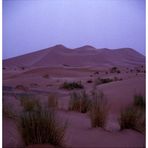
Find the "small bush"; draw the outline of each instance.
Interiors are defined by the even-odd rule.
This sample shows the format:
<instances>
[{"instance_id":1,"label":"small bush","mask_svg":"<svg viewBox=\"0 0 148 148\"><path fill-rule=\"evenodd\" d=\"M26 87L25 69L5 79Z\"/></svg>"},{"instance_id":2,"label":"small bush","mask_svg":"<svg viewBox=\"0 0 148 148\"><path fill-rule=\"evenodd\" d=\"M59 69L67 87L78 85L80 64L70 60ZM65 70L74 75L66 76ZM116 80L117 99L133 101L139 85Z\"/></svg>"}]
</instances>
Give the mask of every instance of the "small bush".
<instances>
[{"instance_id":1,"label":"small bush","mask_svg":"<svg viewBox=\"0 0 148 148\"><path fill-rule=\"evenodd\" d=\"M93 91L92 94L92 101L91 106L90 113L91 125L93 127L104 127L106 120L108 112L108 104L103 92L99 91L100 92Z\"/></svg>"},{"instance_id":2,"label":"small bush","mask_svg":"<svg viewBox=\"0 0 148 148\"><path fill-rule=\"evenodd\" d=\"M24 91L28 91L29 90L28 87L21 85L16 85L15 89Z\"/></svg>"},{"instance_id":3,"label":"small bush","mask_svg":"<svg viewBox=\"0 0 148 148\"><path fill-rule=\"evenodd\" d=\"M117 67L113 67L110 69L110 73L121 73L121 72Z\"/></svg>"},{"instance_id":4,"label":"small bush","mask_svg":"<svg viewBox=\"0 0 148 148\"><path fill-rule=\"evenodd\" d=\"M49 79L48 78L50 77L49 74L45 74L44 76L43 74L43 78Z\"/></svg>"},{"instance_id":5,"label":"small bush","mask_svg":"<svg viewBox=\"0 0 148 148\"><path fill-rule=\"evenodd\" d=\"M31 111L36 110L40 110L41 108L40 102L38 100L35 96L36 95L32 95L24 94L20 96L21 105L22 105L25 111Z\"/></svg>"},{"instance_id":6,"label":"small bush","mask_svg":"<svg viewBox=\"0 0 148 148\"><path fill-rule=\"evenodd\" d=\"M82 92L75 92L71 93L71 96L69 106L69 110L77 111L83 113L85 113L89 110L91 102L90 101L89 97L86 93L85 91L80 91Z\"/></svg>"},{"instance_id":7,"label":"small bush","mask_svg":"<svg viewBox=\"0 0 148 148\"><path fill-rule=\"evenodd\" d=\"M53 94L49 94L48 99L48 107L51 108L57 108L58 106L58 101L57 97Z\"/></svg>"},{"instance_id":8,"label":"small bush","mask_svg":"<svg viewBox=\"0 0 148 148\"><path fill-rule=\"evenodd\" d=\"M55 112L52 110L42 110L38 111L35 111L23 112L20 117L20 122L19 120L21 132L24 139L26 145L33 144L49 144L47 143L54 145L61 146L63 143L64 136L66 127L66 123L64 124L58 121L56 117Z\"/></svg>"},{"instance_id":9,"label":"small bush","mask_svg":"<svg viewBox=\"0 0 148 148\"><path fill-rule=\"evenodd\" d=\"M77 82L64 82L61 87L62 88L70 90L75 89L83 89L84 87L81 83L81 81Z\"/></svg>"},{"instance_id":10,"label":"small bush","mask_svg":"<svg viewBox=\"0 0 148 148\"><path fill-rule=\"evenodd\" d=\"M143 133L144 131L145 133L145 101L143 96L139 95L135 95L134 98L134 99L133 103L122 110L120 114L120 118L119 121L121 129L133 129Z\"/></svg>"},{"instance_id":11,"label":"small bush","mask_svg":"<svg viewBox=\"0 0 148 148\"><path fill-rule=\"evenodd\" d=\"M12 104L8 103L3 103L3 117L12 118L12 119L16 118L16 114L13 109L12 106Z\"/></svg>"},{"instance_id":12,"label":"small bush","mask_svg":"<svg viewBox=\"0 0 148 148\"><path fill-rule=\"evenodd\" d=\"M90 80L87 80L87 83L92 83L94 81Z\"/></svg>"},{"instance_id":13,"label":"small bush","mask_svg":"<svg viewBox=\"0 0 148 148\"><path fill-rule=\"evenodd\" d=\"M145 109L145 98L140 94L136 94L134 97L134 105L143 109Z\"/></svg>"},{"instance_id":14,"label":"small bush","mask_svg":"<svg viewBox=\"0 0 148 148\"><path fill-rule=\"evenodd\" d=\"M99 74L99 72L97 71L95 72L93 73L95 74Z\"/></svg>"},{"instance_id":15,"label":"small bush","mask_svg":"<svg viewBox=\"0 0 148 148\"><path fill-rule=\"evenodd\" d=\"M112 82L113 80L109 78L98 78L95 80L95 84L98 85L99 85Z\"/></svg>"},{"instance_id":16,"label":"small bush","mask_svg":"<svg viewBox=\"0 0 148 148\"><path fill-rule=\"evenodd\" d=\"M136 127L137 118L136 109L134 106L130 106L128 107L127 107L123 110L121 111L120 116L120 121L119 121L121 129L135 129Z\"/></svg>"}]
</instances>

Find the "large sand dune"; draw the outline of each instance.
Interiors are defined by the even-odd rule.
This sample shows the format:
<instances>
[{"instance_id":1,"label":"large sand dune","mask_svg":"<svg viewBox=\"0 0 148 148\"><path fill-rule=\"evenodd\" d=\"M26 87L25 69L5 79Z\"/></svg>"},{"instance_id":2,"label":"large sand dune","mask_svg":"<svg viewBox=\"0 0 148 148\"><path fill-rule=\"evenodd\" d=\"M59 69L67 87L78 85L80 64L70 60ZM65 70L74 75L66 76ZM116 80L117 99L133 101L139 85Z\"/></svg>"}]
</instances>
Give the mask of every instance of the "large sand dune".
<instances>
[{"instance_id":1,"label":"large sand dune","mask_svg":"<svg viewBox=\"0 0 148 148\"><path fill-rule=\"evenodd\" d=\"M132 66L144 64L145 60L145 57L141 54L134 50L130 48L125 48L117 49L113 50L104 48L105 49L96 49L93 47L89 46L85 46L78 48L74 49L70 49L65 47L62 45L56 45L56 46L35 52L20 56L4 60L3 63L4 67L18 67L25 66L23 67L42 66L111 66L115 65L120 66Z\"/></svg>"}]
</instances>

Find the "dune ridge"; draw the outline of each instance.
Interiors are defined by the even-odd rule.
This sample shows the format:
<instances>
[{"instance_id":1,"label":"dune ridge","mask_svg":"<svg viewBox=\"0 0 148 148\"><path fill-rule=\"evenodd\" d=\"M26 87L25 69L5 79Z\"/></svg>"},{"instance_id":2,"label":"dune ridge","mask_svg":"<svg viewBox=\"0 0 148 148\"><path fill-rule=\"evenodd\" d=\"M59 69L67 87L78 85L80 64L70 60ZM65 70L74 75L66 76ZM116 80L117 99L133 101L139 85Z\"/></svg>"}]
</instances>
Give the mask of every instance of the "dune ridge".
<instances>
[{"instance_id":1,"label":"dune ridge","mask_svg":"<svg viewBox=\"0 0 148 148\"><path fill-rule=\"evenodd\" d=\"M77 67L86 66L129 66L141 65L145 64L145 56L130 48L125 48L113 49L115 50L105 48L97 49L93 47L88 45L73 49L68 48L62 45L57 45L52 47L44 49L34 52L19 56L3 60L3 66L6 67L22 67L20 66L29 67L35 67L42 66L40 67L51 66L73 66Z\"/></svg>"}]
</instances>

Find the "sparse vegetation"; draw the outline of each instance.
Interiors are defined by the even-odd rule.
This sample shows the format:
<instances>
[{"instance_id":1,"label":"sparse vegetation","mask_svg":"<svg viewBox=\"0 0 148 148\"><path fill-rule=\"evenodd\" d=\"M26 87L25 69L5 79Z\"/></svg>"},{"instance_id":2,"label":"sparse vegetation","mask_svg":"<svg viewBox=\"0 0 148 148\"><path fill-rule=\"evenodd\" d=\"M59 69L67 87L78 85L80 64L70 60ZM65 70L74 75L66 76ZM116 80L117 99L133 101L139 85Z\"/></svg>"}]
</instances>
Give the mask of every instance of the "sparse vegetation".
<instances>
[{"instance_id":1,"label":"sparse vegetation","mask_svg":"<svg viewBox=\"0 0 148 148\"><path fill-rule=\"evenodd\" d=\"M106 120L106 119L108 112L108 106L107 99L105 97L103 92L99 91L98 92L94 91L92 93L92 100L90 112L89 114L91 122L91 126L94 127L104 127Z\"/></svg>"},{"instance_id":2,"label":"sparse vegetation","mask_svg":"<svg viewBox=\"0 0 148 148\"><path fill-rule=\"evenodd\" d=\"M112 79L108 78L98 78L96 79L95 80L95 85L101 85L99 84L109 83L113 81Z\"/></svg>"},{"instance_id":3,"label":"sparse vegetation","mask_svg":"<svg viewBox=\"0 0 148 148\"><path fill-rule=\"evenodd\" d=\"M91 83L94 82L90 79L91 80L87 80L87 83Z\"/></svg>"},{"instance_id":4,"label":"sparse vegetation","mask_svg":"<svg viewBox=\"0 0 148 148\"><path fill-rule=\"evenodd\" d=\"M114 81L119 81L124 80L122 78L114 77Z\"/></svg>"},{"instance_id":5,"label":"sparse vegetation","mask_svg":"<svg viewBox=\"0 0 148 148\"><path fill-rule=\"evenodd\" d=\"M77 111L82 113L86 113L90 108L91 101L90 100L88 94L87 95L85 91L80 91L82 92L72 92L70 96L71 98L70 99L69 106L69 110Z\"/></svg>"},{"instance_id":6,"label":"sparse vegetation","mask_svg":"<svg viewBox=\"0 0 148 148\"><path fill-rule=\"evenodd\" d=\"M119 121L121 129L133 129L143 133L144 131L145 133L145 101L143 96L139 95L135 95L134 98L134 99L133 103L122 110L120 114L120 118Z\"/></svg>"},{"instance_id":7,"label":"sparse vegetation","mask_svg":"<svg viewBox=\"0 0 148 148\"><path fill-rule=\"evenodd\" d=\"M20 85L16 85L15 89L19 90L28 91L28 88L26 86Z\"/></svg>"},{"instance_id":8,"label":"sparse vegetation","mask_svg":"<svg viewBox=\"0 0 148 148\"><path fill-rule=\"evenodd\" d=\"M135 107L131 105L131 106L126 107L125 109L121 111L120 116L120 125L121 129L135 129L136 127L137 118L136 109Z\"/></svg>"},{"instance_id":9,"label":"sparse vegetation","mask_svg":"<svg viewBox=\"0 0 148 148\"><path fill-rule=\"evenodd\" d=\"M81 81L77 82L64 82L61 87L62 88L70 90L75 89L83 89L84 87L81 83Z\"/></svg>"},{"instance_id":10,"label":"sparse vegetation","mask_svg":"<svg viewBox=\"0 0 148 148\"><path fill-rule=\"evenodd\" d=\"M41 106L39 100L35 97L37 96L33 95L24 94L20 96L20 100L22 107L23 105L24 111L36 111L41 109Z\"/></svg>"},{"instance_id":11,"label":"sparse vegetation","mask_svg":"<svg viewBox=\"0 0 148 148\"><path fill-rule=\"evenodd\" d=\"M50 75L49 77L49 74L45 74L44 76L43 74L43 78L49 79Z\"/></svg>"},{"instance_id":12,"label":"sparse vegetation","mask_svg":"<svg viewBox=\"0 0 148 148\"><path fill-rule=\"evenodd\" d=\"M135 94L134 97L134 105L141 108L141 109L145 109L145 98L140 94Z\"/></svg>"},{"instance_id":13,"label":"sparse vegetation","mask_svg":"<svg viewBox=\"0 0 148 148\"><path fill-rule=\"evenodd\" d=\"M32 111L26 112L26 111L21 114L19 122L21 132L24 139L26 145L33 144L48 144L48 143L53 145L62 146L64 138L65 131L66 127L66 123L62 123L57 120L55 112L52 110L42 110L38 111Z\"/></svg>"},{"instance_id":14,"label":"sparse vegetation","mask_svg":"<svg viewBox=\"0 0 148 148\"><path fill-rule=\"evenodd\" d=\"M99 74L99 72L97 71L95 72L93 73L95 74Z\"/></svg>"},{"instance_id":15,"label":"sparse vegetation","mask_svg":"<svg viewBox=\"0 0 148 148\"><path fill-rule=\"evenodd\" d=\"M3 106L3 117L12 118L12 119L16 118L16 114L13 109L12 106L13 105L9 103L5 103L4 101Z\"/></svg>"},{"instance_id":16,"label":"sparse vegetation","mask_svg":"<svg viewBox=\"0 0 148 148\"><path fill-rule=\"evenodd\" d=\"M121 72L117 67L113 67L110 69L110 73L121 73Z\"/></svg>"}]
</instances>

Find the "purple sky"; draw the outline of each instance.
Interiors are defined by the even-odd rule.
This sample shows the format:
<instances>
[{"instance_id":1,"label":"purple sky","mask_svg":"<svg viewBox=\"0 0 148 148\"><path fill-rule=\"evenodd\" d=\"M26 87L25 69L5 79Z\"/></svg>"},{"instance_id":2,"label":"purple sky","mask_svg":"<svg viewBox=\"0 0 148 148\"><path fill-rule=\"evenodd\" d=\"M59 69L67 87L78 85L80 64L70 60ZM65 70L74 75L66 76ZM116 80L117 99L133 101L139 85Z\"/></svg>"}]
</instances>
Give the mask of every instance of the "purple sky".
<instances>
[{"instance_id":1,"label":"purple sky","mask_svg":"<svg viewBox=\"0 0 148 148\"><path fill-rule=\"evenodd\" d=\"M62 44L70 48L74 48L79 47L85 45L91 45L97 48L117 48L128 47L133 48L145 55L145 0L3 0L3 59L11 57L38 50L59 44Z\"/></svg>"}]
</instances>

